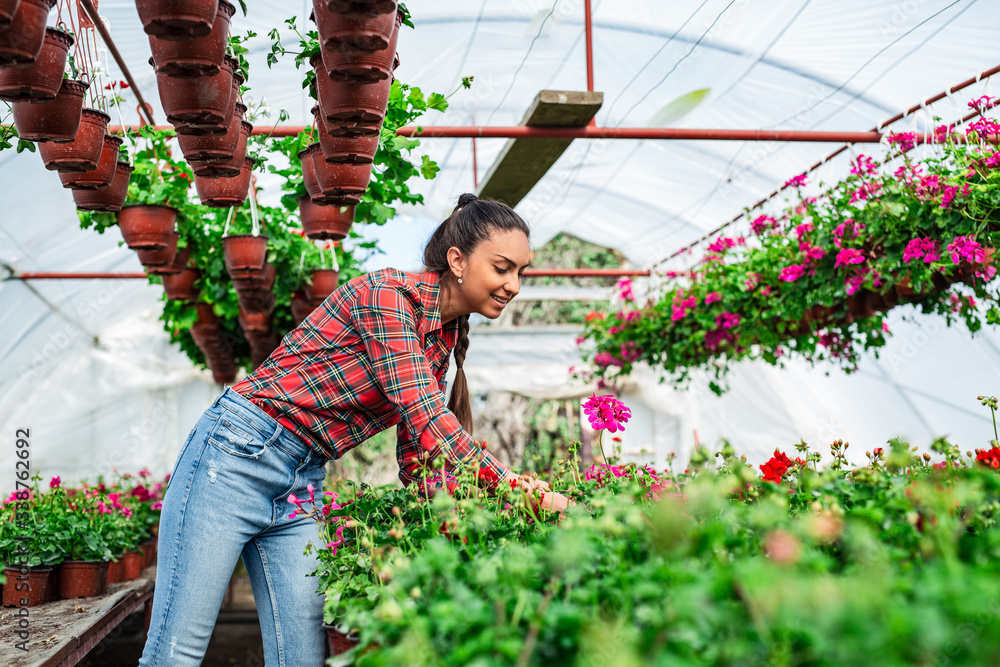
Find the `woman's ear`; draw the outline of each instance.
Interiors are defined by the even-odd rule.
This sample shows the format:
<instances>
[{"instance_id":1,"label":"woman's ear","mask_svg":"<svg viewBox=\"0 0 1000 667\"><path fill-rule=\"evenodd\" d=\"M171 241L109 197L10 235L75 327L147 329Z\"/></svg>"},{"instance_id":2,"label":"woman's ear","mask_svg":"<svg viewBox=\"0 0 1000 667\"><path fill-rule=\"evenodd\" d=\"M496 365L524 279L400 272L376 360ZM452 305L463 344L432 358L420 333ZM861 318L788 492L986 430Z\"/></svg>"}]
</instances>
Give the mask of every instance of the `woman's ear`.
<instances>
[{"instance_id":1,"label":"woman's ear","mask_svg":"<svg viewBox=\"0 0 1000 667\"><path fill-rule=\"evenodd\" d=\"M447 258L450 270L454 278L458 279L462 277L466 271L467 267L466 259L463 253L456 247L452 246L447 250Z\"/></svg>"}]
</instances>

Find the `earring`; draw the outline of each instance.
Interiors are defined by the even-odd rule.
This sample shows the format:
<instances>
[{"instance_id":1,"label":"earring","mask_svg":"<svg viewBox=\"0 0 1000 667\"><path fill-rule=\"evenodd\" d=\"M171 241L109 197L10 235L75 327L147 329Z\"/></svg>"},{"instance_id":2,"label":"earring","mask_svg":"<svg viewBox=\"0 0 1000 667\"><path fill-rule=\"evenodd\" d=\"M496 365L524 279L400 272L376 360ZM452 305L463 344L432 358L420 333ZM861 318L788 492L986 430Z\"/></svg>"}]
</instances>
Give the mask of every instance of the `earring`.
<instances>
[{"instance_id":1,"label":"earring","mask_svg":"<svg viewBox=\"0 0 1000 667\"><path fill-rule=\"evenodd\" d=\"M457 281L460 285L461 283L462 285L463 281L462 277L459 277Z\"/></svg>"}]
</instances>

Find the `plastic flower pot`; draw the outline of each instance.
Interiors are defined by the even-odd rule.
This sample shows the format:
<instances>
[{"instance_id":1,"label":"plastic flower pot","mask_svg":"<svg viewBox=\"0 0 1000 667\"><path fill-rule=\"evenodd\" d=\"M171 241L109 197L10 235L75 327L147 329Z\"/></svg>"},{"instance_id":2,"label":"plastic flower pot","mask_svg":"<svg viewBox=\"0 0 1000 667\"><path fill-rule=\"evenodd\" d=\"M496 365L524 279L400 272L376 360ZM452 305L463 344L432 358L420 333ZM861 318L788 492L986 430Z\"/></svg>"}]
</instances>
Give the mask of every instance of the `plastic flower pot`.
<instances>
[{"instance_id":1,"label":"plastic flower pot","mask_svg":"<svg viewBox=\"0 0 1000 667\"><path fill-rule=\"evenodd\" d=\"M309 238L320 240L339 240L346 237L353 223L356 209L352 206L345 207L316 205L309 197L299 197L298 204L300 217L304 231Z\"/></svg>"},{"instance_id":2,"label":"plastic flower pot","mask_svg":"<svg viewBox=\"0 0 1000 667\"><path fill-rule=\"evenodd\" d=\"M397 10L393 22L394 28L389 38L387 47L377 51L352 51L346 52L342 50L333 51L325 48L321 49L322 59L330 78L361 83L374 83L380 80L387 79L392 75L392 69L399 32L399 27L402 22L402 12Z\"/></svg>"},{"instance_id":3,"label":"plastic flower pot","mask_svg":"<svg viewBox=\"0 0 1000 667\"><path fill-rule=\"evenodd\" d=\"M138 250L137 253L140 261L146 269L168 266L172 266L174 260L177 252L177 246L180 233L174 232L171 236L167 246L163 249L143 250Z\"/></svg>"},{"instance_id":4,"label":"plastic flower pot","mask_svg":"<svg viewBox=\"0 0 1000 667\"><path fill-rule=\"evenodd\" d=\"M263 334L271 331L271 318L270 314L262 313L252 313L240 310L238 318L241 328L246 333L259 333Z\"/></svg>"},{"instance_id":5,"label":"plastic flower pot","mask_svg":"<svg viewBox=\"0 0 1000 667\"><path fill-rule=\"evenodd\" d=\"M123 566L120 555L117 560L110 561L108 567L108 583L113 584L120 583L121 581Z\"/></svg>"},{"instance_id":6,"label":"plastic flower pot","mask_svg":"<svg viewBox=\"0 0 1000 667\"><path fill-rule=\"evenodd\" d=\"M90 597L102 594L107 585L108 571L106 563L99 561L63 561L59 566L59 595L61 599L70 599L84 597Z\"/></svg>"},{"instance_id":7,"label":"plastic flower pot","mask_svg":"<svg viewBox=\"0 0 1000 667\"><path fill-rule=\"evenodd\" d=\"M80 125L84 101L87 86L80 81L64 79L55 98L51 101L39 102L16 102L12 104L14 123L20 138L28 141L39 142L53 141L62 143L71 141L75 138Z\"/></svg>"},{"instance_id":8,"label":"plastic flower pot","mask_svg":"<svg viewBox=\"0 0 1000 667\"><path fill-rule=\"evenodd\" d=\"M174 126L178 135L209 136L218 136L225 135L229 130L237 103L240 103L240 88L244 82L243 77L236 71L238 64L236 60L227 55L224 60L233 70L232 89L224 118L219 122L209 122L202 120L198 120Z\"/></svg>"},{"instance_id":9,"label":"plastic flower pot","mask_svg":"<svg viewBox=\"0 0 1000 667\"><path fill-rule=\"evenodd\" d=\"M276 267L270 263L265 263L262 269L258 270L251 269L235 270L229 272L234 286L237 292L262 292L266 293L270 292L273 288L276 276Z\"/></svg>"},{"instance_id":10,"label":"plastic flower pot","mask_svg":"<svg viewBox=\"0 0 1000 667\"><path fill-rule=\"evenodd\" d=\"M157 72L156 77L160 98L168 122L178 126L220 126L227 121L227 115L233 111L231 103L233 87L233 71L231 59L225 58L218 74L191 79L173 77ZM221 132L226 132L229 126L221 127Z\"/></svg>"},{"instance_id":11,"label":"plastic flower pot","mask_svg":"<svg viewBox=\"0 0 1000 667\"><path fill-rule=\"evenodd\" d=\"M268 236L263 234L255 236L251 234L231 234L223 237L223 250L226 268L229 273L242 270L263 271L266 260Z\"/></svg>"},{"instance_id":12,"label":"plastic flower pot","mask_svg":"<svg viewBox=\"0 0 1000 667\"><path fill-rule=\"evenodd\" d=\"M323 301L338 288L339 280L339 271L331 269L314 269L311 273L311 284L304 285L304 290L306 297L314 301Z\"/></svg>"},{"instance_id":13,"label":"plastic flower pot","mask_svg":"<svg viewBox=\"0 0 1000 667\"><path fill-rule=\"evenodd\" d=\"M318 142L310 144L306 149L299 152L297 156L300 161L303 175L303 180L304 186L311 199L315 200L322 196L316 176L313 157L314 152L321 152L321 148Z\"/></svg>"},{"instance_id":14,"label":"plastic flower pot","mask_svg":"<svg viewBox=\"0 0 1000 667\"><path fill-rule=\"evenodd\" d=\"M191 252L191 247L189 246L177 250L173 260L170 264L162 266L155 266L147 267L146 271L148 275L156 275L163 276L180 274L187 266Z\"/></svg>"},{"instance_id":15,"label":"plastic flower pot","mask_svg":"<svg viewBox=\"0 0 1000 667\"><path fill-rule=\"evenodd\" d=\"M224 208L240 206L248 196L254 162L252 158L245 158L241 171L236 177L206 178L195 175L195 183L198 195L203 205L211 207Z\"/></svg>"},{"instance_id":16,"label":"plastic flower pot","mask_svg":"<svg viewBox=\"0 0 1000 667\"><path fill-rule=\"evenodd\" d=\"M53 568L49 567L36 567L28 568L26 573L22 574L18 567L9 567L4 569L6 580L3 593L3 606L37 606L49 600L50 596L49 586ZM17 591L17 583L27 582L28 590Z\"/></svg>"},{"instance_id":17,"label":"plastic flower pot","mask_svg":"<svg viewBox=\"0 0 1000 667\"><path fill-rule=\"evenodd\" d=\"M96 169L83 172L61 172L59 176L64 188L68 188L76 190L96 190L109 188L116 174L120 146L124 143L122 138L111 134L104 134L102 152Z\"/></svg>"},{"instance_id":18,"label":"plastic flower pot","mask_svg":"<svg viewBox=\"0 0 1000 667\"><path fill-rule=\"evenodd\" d=\"M133 167L129 163L118 161L115 167L115 173L108 188L92 190L82 189L73 189L73 195L77 208L81 210L109 212L116 212L120 211L127 196L127 190Z\"/></svg>"},{"instance_id":19,"label":"plastic flower pot","mask_svg":"<svg viewBox=\"0 0 1000 667\"><path fill-rule=\"evenodd\" d=\"M381 124L385 116L393 78L391 76L373 83L360 83L330 79L318 55L312 60L316 73L317 92L319 105L328 123L335 126L348 125L360 125L377 126Z\"/></svg>"},{"instance_id":20,"label":"plastic flower pot","mask_svg":"<svg viewBox=\"0 0 1000 667\"><path fill-rule=\"evenodd\" d=\"M314 198L314 202L341 205L357 205L367 188L371 177L372 169L372 164L355 165L351 164L330 164L323 159L321 151L315 151L312 156L317 181L322 195Z\"/></svg>"},{"instance_id":21,"label":"plastic flower pot","mask_svg":"<svg viewBox=\"0 0 1000 667\"><path fill-rule=\"evenodd\" d=\"M0 7L0 16L5 28L0 34L0 67L23 66L34 63L42 47L45 37L47 17L56 0L26 0L12 2L5 0Z\"/></svg>"},{"instance_id":22,"label":"plastic flower pot","mask_svg":"<svg viewBox=\"0 0 1000 667\"><path fill-rule=\"evenodd\" d=\"M218 0L136 0L136 7L145 32L161 39L172 40L185 40L209 35L218 13Z\"/></svg>"},{"instance_id":23,"label":"plastic flower pot","mask_svg":"<svg viewBox=\"0 0 1000 667\"><path fill-rule=\"evenodd\" d=\"M19 0L0 0L0 30L4 30L10 27L11 22L16 12L19 5Z\"/></svg>"},{"instance_id":24,"label":"plastic flower pot","mask_svg":"<svg viewBox=\"0 0 1000 667\"><path fill-rule=\"evenodd\" d=\"M183 78L191 78L214 75L218 73L222 65L230 23L235 11L235 6L224 0L219 0L217 12L211 30L207 35L183 40L162 39L153 35L149 35L149 43L156 66L156 72L169 76Z\"/></svg>"},{"instance_id":25,"label":"plastic flower pot","mask_svg":"<svg viewBox=\"0 0 1000 667\"><path fill-rule=\"evenodd\" d=\"M156 563L156 552L158 541L156 536L152 536L141 544L140 547L144 556L144 563L143 568L151 566Z\"/></svg>"},{"instance_id":26,"label":"plastic flower pot","mask_svg":"<svg viewBox=\"0 0 1000 667\"><path fill-rule=\"evenodd\" d=\"M353 14L347 14L331 11L326 0L313 0L313 18L317 26L321 48L329 50L350 53L368 53L380 51L388 48L396 25L396 16L392 13L379 14L359 17Z\"/></svg>"},{"instance_id":27,"label":"plastic flower pot","mask_svg":"<svg viewBox=\"0 0 1000 667\"><path fill-rule=\"evenodd\" d=\"M164 205L130 205L122 208L118 215L118 223L125 241L129 248L136 250L163 250L168 246L175 231L175 223L178 212L176 208Z\"/></svg>"},{"instance_id":28,"label":"plastic flower pot","mask_svg":"<svg viewBox=\"0 0 1000 667\"><path fill-rule=\"evenodd\" d=\"M0 70L0 99L12 102L36 100L51 100L55 98L60 89L66 64L68 51L74 40L70 35L59 30L47 27L42 46L33 64L22 67L7 67ZM12 32L13 28L6 31Z\"/></svg>"},{"instance_id":29,"label":"plastic flower pot","mask_svg":"<svg viewBox=\"0 0 1000 667\"><path fill-rule=\"evenodd\" d=\"M893 290L890 290L885 293L873 292L865 291L866 306L870 309L876 312L886 312L890 310L898 304L898 300Z\"/></svg>"},{"instance_id":30,"label":"plastic flower pot","mask_svg":"<svg viewBox=\"0 0 1000 667\"><path fill-rule=\"evenodd\" d=\"M374 16L381 14L390 13L396 11L397 7L397 0L328 0L327 6L331 11L345 14L357 17Z\"/></svg>"},{"instance_id":31,"label":"plastic flower pot","mask_svg":"<svg viewBox=\"0 0 1000 667\"><path fill-rule=\"evenodd\" d=\"M196 176L206 179L232 178L240 175L246 158L246 151L250 132L252 128L252 124L241 120L238 127L237 142L233 154L227 160L205 162L195 161L191 162L193 172Z\"/></svg>"},{"instance_id":32,"label":"plastic flower pot","mask_svg":"<svg viewBox=\"0 0 1000 667\"><path fill-rule=\"evenodd\" d=\"M175 274L166 274L162 275L162 281L167 297L172 300L193 302L199 298L200 291L195 284L201 275L200 269L187 268Z\"/></svg>"},{"instance_id":33,"label":"plastic flower pot","mask_svg":"<svg viewBox=\"0 0 1000 667\"><path fill-rule=\"evenodd\" d=\"M185 159L190 163L203 162L214 162L232 160L241 137L240 130L242 119L247 109L245 105L237 102L236 107L227 132L221 135L209 135L179 134L177 138ZM244 142L244 157L245 155L245 140Z\"/></svg>"},{"instance_id":34,"label":"plastic flower pot","mask_svg":"<svg viewBox=\"0 0 1000 667\"><path fill-rule=\"evenodd\" d=\"M247 313L261 313L269 315L273 313L276 300L275 295L271 293L257 292L237 292L239 308Z\"/></svg>"},{"instance_id":35,"label":"plastic flower pot","mask_svg":"<svg viewBox=\"0 0 1000 667\"><path fill-rule=\"evenodd\" d=\"M226 385L231 384L235 381L238 371L237 367L233 363L231 366L224 368L212 368L213 379L216 383Z\"/></svg>"},{"instance_id":36,"label":"plastic flower pot","mask_svg":"<svg viewBox=\"0 0 1000 667\"><path fill-rule=\"evenodd\" d=\"M331 657L345 653L356 647L359 642L357 633L345 634L332 625L324 624L323 626L326 632L328 649Z\"/></svg>"},{"instance_id":37,"label":"plastic flower pot","mask_svg":"<svg viewBox=\"0 0 1000 667\"><path fill-rule=\"evenodd\" d=\"M104 136L111 116L95 109L85 108L81 113L81 122L75 138L71 141L62 143L46 142L38 144L38 150L46 169L62 172L82 172L96 169L104 148Z\"/></svg>"},{"instance_id":38,"label":"plastic flower pot","mask_svg":"<svg viewBox=\"0 0 1000 667\"><path fill-rule=\"evenodd\" d=\"M373 164L375 154L378 148L379 140L378 135L368 137L362 136L357 137L347 136L333 136L326 132L320 131L321 152L326 162L333 164L369 165Z\"/></svg>"},{"instance_id":39,"label":"plastic flower pot","mask_svg":"<svg viewBox=\"0 0 1000 667\"><path fill-rule=\"evenodd\" d=\"M138 550L130 550L125 553L122 558L123 568L123 581L128 581L138 579L141 573L142 559L142 553Z\"/></svg>"}]
</instances>

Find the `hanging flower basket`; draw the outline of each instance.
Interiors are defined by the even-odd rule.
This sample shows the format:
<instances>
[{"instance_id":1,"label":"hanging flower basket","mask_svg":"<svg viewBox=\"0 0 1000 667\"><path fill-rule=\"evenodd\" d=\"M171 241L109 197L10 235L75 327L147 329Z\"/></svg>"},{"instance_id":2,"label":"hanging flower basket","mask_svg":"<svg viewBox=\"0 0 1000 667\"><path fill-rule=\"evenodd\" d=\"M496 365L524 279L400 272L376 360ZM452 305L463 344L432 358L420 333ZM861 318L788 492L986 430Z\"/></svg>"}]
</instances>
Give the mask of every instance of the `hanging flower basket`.
<instances>
[{"instance_id":1,"label":"hanging flower basket","mask_svg":"<svg viewBox=\"0 0 1000 667\"><path fill-rule=\"evenodd\" d=\"M16 102L12 104L13 118L19 137L27 141L40 142L52 141L62 143L71 141L75 138L79 128L87 86L81 81L64 79L55 98L47 102Z\"/></svg>"},{"instance_id":2,"label":"hanging flower basket","mask_svg":"<svg viewBox=\"0 0 1000 667\"><path fill-rule=\"evenodd\" d=\"M172 267L175 258L177 254L177 249L179 233L174 232L165 248L157 250L138 250L137 253L140 261L147 270L160 267Z\"/></svg>"},{"instance_id":3,"label":"hanging flower basket","mask_svg":"<svg viewBox=\"0 0 1000 667\"><path fill-rule=\"evenodd\" d=\"M314 269L311 273L311 284L305 285L304 290L306 297L314 301L322 302L337 289L339 282L339 271L332 269Z\"/></svg>"},{"instance_id":4,"label":"hanging flower basket","mask_svg":"<svg viewBox=\"0 0 1000 667\"><path fill-rule=\"evenodd\" d=\"M326 162L333 164L371 165L378 148L379 138L377 134L369 137L333 136L326 132L319 131L320 138L321 152Z\"/></svg>"},{"instance_id":5,"label":"hanging flower basket","mask_svg":"<svg viewBox=\"0 0 1000 667\"><path fill-rule=\"evenodd\" d=\"M152 35L148 37L157 73L180 78L194 78L218 74L223 62L230 23L236 8L225 0L219 0L217 13L211 31L206 36L180 40L163 39Z\"/></svg>"},{"instance_id":6,"label":"hanging flower basket","mask_svg":"<svg viewBox=\"0 0 1000 667\"><path fill-rule=\"evenodd\" d=\"M249 234L231 234L222 238L226 269L232 276L233 272L246 271L252 271L259 272L263 270L266 261L268 236L263 234L256 236Z\"/></svg>"},{"instance_id":7,"label":"hanging flower basket","mask_svg":"<svg viewBox=\"0 0 1000 667\"><path fill-rule=\"evenodd\" d=\"M64 172L82 172L96 169L103 151L105 131L111 119L109 115L96 109L85 108L82 112L80 125L75 140L63 143L47 142L38 144L38 150L46 169Z\"/></svg>"},{"instance_id":8,"label":"hanging flower basket","mask_svg":"<svg viewBox=\"0 0 1000 667\"><path fill-rule=\"evenodd\" d=\"M209 35L218 13L218 0L136 0L136 7L145 32L160 39L173 40L186 40Z\"/></svg>"},{"instance_id":9,"label":"hanging flower basket","mask_svg":"<svg viewBox=\"0 0 1000 667\"><path fill-rule=\"evenodd\" d=\"M372 164L331 164L324 159L321 151L314 151L312 155L314 168L318 185L322 195L313 199L317 203L323 203L348 206L357 204L367 189L372 174Z\"/></svg>"},{"instance_id":10,"label":"hanging flower basket","mask_svg":"<svg viewBox=\"0 0 1000 667\"><path fill-rule=\"evenodd\" d=\"M231 103L233 87L233 64L230 58L225 58L219 72L215 75L189 79L172 77L161 73L156 74L157 84L162 105L168 122L177 126L223 126L234 107ZM227 132L228 125L222 127L221 132Z\"/></svg>"},{"instance_id":11,"label":"hanging flower basket","mask_svg":"<svg viewBox=\"0 0 1000 667\"><path fill-rule=\"evenodd\" d=\"M304 231L309 238L320 240L339 240L345 238L349 232L355 217L355 207L323 206L315 204L309 197L299 197L298 202L300 217Z\"/></svg>"},{"instance_id":12,"label":"hanging flower basket","mask_svg":"<svg viewBox=\"0 0 1000 667\"><path fill-rule=\"evenodd\" d=\"M106 589L108 574L107 563L99 561L64 561L59 564L59 596L62 600L100 595Z\"/></svg>"},{"instance_id":13,"label":"hanging flower basket","mask_svg":"<svg viewBox=\"0 0 1000 667\"><path fill-rule=\"evenodd\" d=\"M109 188L87 190L83 189L73 189L73 197L78 209L88 211L119 212L127 196L128 185L133 168L128 162L118 161L115 166L115 173Z\"/></svg>"},{"instance_id":14,"label":"hanging flower basket","mask_svg":"<svg viewBox=\"0 0 1000 667\"><path fill-rule=\"evenodd\" d=\"M237 103L240 103L240 89L244 82L242 75L238 71L238 62L228 55L224 59L224 63L228 63L233 68L232 89L226 114L222 121L217 123L207 123L203 121L196 121L175 126L175 130L178 135L211 136L218 136L225 135L230 127Z\"/></svg>"},{"instance_id":15,"label":"hanging flower basket","mask_svg":"<svg viewBox=\"0 0 1000 667\"><path fill-rule=\"evenodd\" d=\"M74 40L70 35L59 30L47 27L43 44L34 63L24 67L9 67L0 69L0 98L9 102L26 101L42 101L54 99L60 89L67 58L68 51Z\"/></svg>"},{"instance_id":16,"label":"hanging flower basket","mask_svg":"<svg viewBox=\"0 0 1000 667\"><path fill-rule=\"evenodd\" d=\"M238 373L238 369L234 362L230 362L230 365L222 368L216 367L211 367L214 381L219 384L226 385L232 384L236 378Z\"/></svg>"},{"instance_id":17,"label":"hanging flower basket","mask_svg":"<svg viewBox=\"0 0 1000 667\"><path fill-rule=\"evenodd\" d=\"M384 118L393 80L391 76L373 83L355 83L350 81L334 80L329 77L318 54L312 61L316 74L317 93L319 105L328 123L333 126L380 126Z\"/></svg>"},{"instance_id":18,"label":"hanging flower basket","mask_svg":"<svg viewBox=\"0 0 1000 667\"><path fill-rule=\"evenodd\" d=\"M177 138L184 156L189 163L203 163L233 160L240 138L240 124L247 109L246 105L236 102L235 110L228 129L226 133L221 135L204 135L178 134Z\"/></svg>"},{"instance_id":19,"label":"hanging flower basket","mask_svg":"<svg viewBox=\"0 0 1000 667\"><path fill-rule=\"evenodd\" d=\"M312 200L315 201L322 196L316 176L314 165L313 155L316 151L321 153L321 148L318 142L309 145L307 148L299 152L297 156L300 161L302 170L304 187Z\"/></svg>"},{"instance_id":20,"label":"hanging flower basket","mask_svg":"<svg viewBox=\"0 0 1000 667\"><path fill-rule=\"evenodd\" d=\"M164 205L131 205L123 207L118 214L118 225L128 247L134 250L162 250L168 246L175 231L175 223L178 212L176 208Z\"/></svg>"},{"instance_id":21,"label":"hanging flower basket","mask_svg":"<svg viewBox=\"0 0 1000 667\"><path fill-rule=\"evenodd\" d=\"M197 191L202 204L209 207L224 208L240 206L247 198L250 186L254 162L252 158L245 158L241 172L237 176L225 178L204 178L196 175L194 179Z\"/></svg>"},{"instance_id":22,"label":"hanging flower basket","mask_svg":"<svg viewBox=\"0 0 1000 667\"><path fill-rule=\"evenodd\" d=\"M386 48L373 52L355 51L349 52L321 49L321 55L326 69L332 79L351 81L359 83L373 83L389 78L392 74L393 61L396 54L396 45L403 16L401 11L397 10L394 21L394 27Z\"/></svg>"},{"instance_id":23,"label":"hanging flower basket","mask_svg":"<svg viewBox=\"0 0 1000 667\"><path fill-rule=\"evenodd\" d=\"M64 172L59 174L63 187L78 190L97 190L109 188L116 174L120 146L124 143L122 138L111 134L104 134L102 152L96 169L84 172Z\"/></svg>"},{"instance_id":24,"label":"hanging flower basket","mask_svg":"<svg viewBox=\"0 0 1000 667\"><path fill-rule=\"evenodd\" d=\"M177 249L172 261L169 265L147 267L145 272L149 275L156 275L163 276L180 274L187 266L190 258L191 250L191 246Z\"/></svg>"},{"instance_id":25,"label":"hanging flower basket","mask_svg":"<svg viewBox=\"0 0 1000 667\"><path fill-rule=\"evenodd\" d=\"M247 144L252 127L250 123L240 120L235 148L233 154L227 160L205 162L197 161L191 161L192 171L196 176L206 179L233 178L241 174L246 157Z\"/></svg>"},{"instance_id":26,"label":"hanging flower basket","mask_svg":"<svg viewBox=\"0 0 1000 667\"><path fill-rule=\"evenodd\" d=\"M354 17L363 17L389 13L396 11L397 7L397 0L329 0L326 4L330 11L341 13Z\"/></svg>"},{"instance_id":27,"label":"hanging flower basket","mask_svg":"<svg viewBox=\"0 0 1000 667\"><path fill-rule=\"evenodd\" d=\"M332 51L353 54L377 52L388 49L396 26L396 17L392 13L378 14L374 16L360 17L331 11L326 0L314 0L313 19L317 26L321 48Z\"/></svg>"},{"instance_id":28,"label":"hanging flower basket","mask_svg":"<svg viewBox=\"0 0 1000 667\"><path fill-rule=\"evenodd\" d=\"M200 270L191 268L186 268L178 273L162 274L162 281L167 297L172 300L193 302L197 300L200 294L200 290L196 287L195 283L201 276Z\"/></svg>"},{"instance_id":29,"label":"hanging flower basket","mask_svg":"<svg viewBox=\"0 0 1000 667\"><path fill-rule=\"evenodd\" d=\"M45 38L47 17L50 11L56 4L56 0L23 0L19 2L11 2L9 0L4 2L0 11L0 23L5 23L5 28L0 34L0 67L23 66L34 63L41 49Z\"/></svg>"},{"instance_id":30,"label":"hanging flower basket","mask_svg":"<svg viewBox=\"0 0 1000 667\"><path fill-rule=\"evenodd\" d=\"M349 651L356 647L359 643L359 639L357 633L346 634L338 630L336 626L324 624L324 628L326 632L328 649L330 656L335 656L340 655Z\"/></svg>"}]
</instances>

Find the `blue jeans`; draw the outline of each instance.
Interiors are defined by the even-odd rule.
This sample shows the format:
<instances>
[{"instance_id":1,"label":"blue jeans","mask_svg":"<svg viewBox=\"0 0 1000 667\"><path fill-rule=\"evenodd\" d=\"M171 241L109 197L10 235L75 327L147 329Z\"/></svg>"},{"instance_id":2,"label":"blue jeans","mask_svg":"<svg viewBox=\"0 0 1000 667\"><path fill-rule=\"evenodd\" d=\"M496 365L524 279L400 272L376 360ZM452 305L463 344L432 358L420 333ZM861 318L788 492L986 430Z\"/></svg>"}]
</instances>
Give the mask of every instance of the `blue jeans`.
<instances>
[{"instance_id":1,"label":"blue jeans","mask_svg":"<svg viewBox=\"0 0 1000 667\"><path fill-rule=\"evenodd\" d=\"M159 529L158 562L150 625L140 667L177 667L201 664L215 625L225 592L240 555L247 568L259 616L266 667L319 667L324 663L323 595L317 592L317 578L308 576L316 570L317 557L303 555L308 542L321 547L317 523L307 517L288 518L295 507L286 501L289 494L308 498L307 484L312 483L321 496L327 459L311 450L305 443L232 389L227 388L198 420L181 452L166 490ZM247 655L232 656L242 663Z\"/></svg>"}]
</instances>

